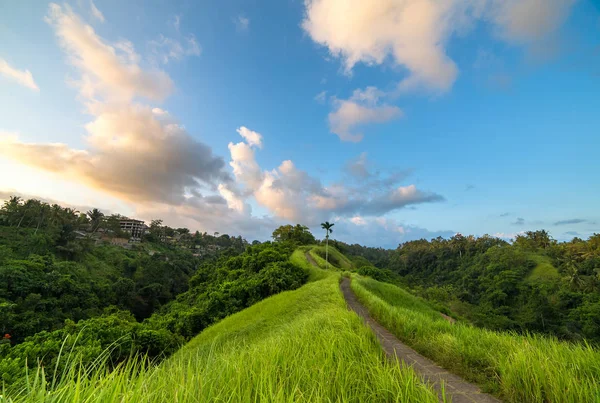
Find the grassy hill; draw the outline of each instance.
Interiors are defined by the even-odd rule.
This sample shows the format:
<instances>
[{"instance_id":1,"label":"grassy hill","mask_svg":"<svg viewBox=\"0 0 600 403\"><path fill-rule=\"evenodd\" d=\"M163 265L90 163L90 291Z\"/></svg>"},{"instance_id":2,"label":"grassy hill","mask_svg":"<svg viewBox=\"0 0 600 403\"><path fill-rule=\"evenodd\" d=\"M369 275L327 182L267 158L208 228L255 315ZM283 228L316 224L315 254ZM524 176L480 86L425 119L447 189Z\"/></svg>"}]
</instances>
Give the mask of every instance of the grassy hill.
<instances>
[{"instance_id":1,"label":"grassy hill","mask_svg":"<svg viewBox=\"0 0 600 403\"><path fill-rule=\"evenodd\" d=\"M351 286L358 298L376 319L399 338L419 352L468 380L481 384L484 388L510 402L597 402L600 397L600 352L586 344L576 344L558 341L554 338L537 335L519 335L515 333L492 331L476 327L466 322L450 323L428 304L404 290L391 284L385 284L369 278L355 276Z\"/></svg>"},{"instance_id":2,"label":"grassy hill","mask_svg":"<svg viewBox=\"0 0 600 403\"><path fill-rule=\"evenodd\" d=\"M180 402L217 401L239 402L256 401L283 402L299 401L314 402L336 401L353 402L378 401L393 402L437 402L437 396L429 387L423 384L411 369L392 364L385 359L376 339L356 315L347 310L339 288L340 275L332 271L327 272L310 266L302 256L305 250L298 250L291 258L310 271L313 281L294 291L280 293L227 318L205 330L173 356L155 368L133 361L111 373L95 372L90 378L82 377L74 363L61 382L48 393L39 375L33 376L30 388L12 399L16 402L67 401L124 401L155 402L176 401Z\"/></svg>"},{"instance_id":3,"label":"grassy hill","mask_svg":"<svg viewBox=\"0 0 600 403\"><path fill-rule=\"evenodd\" d=\"M309 272L308 283L295 291L286 291L270 297L207 328L172 356L157 366L138 360L128 361L111 371L79 366L76 357L65 355L71 362L60 381L50 387L44 384L43 372L32 373L27 388L12 396L13 402L71 401L184 402L210 401L321 402L437 402L437 394L411 369L386 360L375 336L346 305L339 287L342 270L353 269L351 262L337 250L329 248L336 261L326 270L313 266L306 258L307 253L320 266L325 266L320 256L320 247L299 247L291 254L290 261ZM476 327L463 320L452 324L429 302L395 285L377 281L352 271L352 290L376 319L399 338L422 354L509 402L595 402L600 394L600 352L585 344L573 344L542 336L492 331ZM104 358L100 357L95 368L104 368Z\"/></svg>"},{"instance_id":4,"label":"grassy hill","mask_svg":"<svg viewBox=\"0 0 600 403\"><path fill-rule=\"evenodd\" d=\"M552 265L551 259L547 256L531 253L528 255L531 260L535 262L535 266L529 275L526 280L532 281L539 280L543 281L548 280L555 280L561 278L557 268Z\"/></svg>"},{"instance_id":5,"label":"grassy hill","mask_svg":"<svg viewBox=\"0 0 600 403\"><path fill-rule=\"evenodd\" d=\"M333 246L328 246L328 259L330 268L342 270L351 270L355 267L350 260ZM327 267L326 256L326 246L314 246L309 248L309 252L311 256L319 266L324 269Z\"/></svg>"}]
</instances>

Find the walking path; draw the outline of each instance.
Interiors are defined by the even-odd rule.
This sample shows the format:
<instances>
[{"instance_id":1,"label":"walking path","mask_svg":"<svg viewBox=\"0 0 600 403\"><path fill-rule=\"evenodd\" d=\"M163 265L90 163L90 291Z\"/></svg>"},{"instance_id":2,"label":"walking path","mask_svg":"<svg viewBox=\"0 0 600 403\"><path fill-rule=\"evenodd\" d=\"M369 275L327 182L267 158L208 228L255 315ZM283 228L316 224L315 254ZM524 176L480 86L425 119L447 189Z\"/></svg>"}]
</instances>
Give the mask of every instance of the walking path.
<instances>
[{"instance_id":1,"label":"walking path","mask_svg":"<svg viewBox=\"0 0 600 403\"><path fill-rule=\"evenodd\" d=\"M372 318L367 310L358 300L350 288L350 280L344 276L341 285L341 289L349 308L359 315L374 331L388 357L393 360L398 359L413 367L415 371L423 377L425 381L431 384L438 393L442 402L442 391L440 386L443 381L446 396L450 397L453 403L497 403L502 402L491 395L483 393L478 387L470 383L440 367L430 360L424 357L403 343L391 333Z\"/></svg>"},{"instance_id":2,"label":"walking path","mask_svg":"<svg viewBox=\"0 0 600 403\"><path fill-rule=\"evenodd\" d=\"M311 253L307 252L305 253L305 257L309 263L318 268L319 268L318 264L317 263L314 259L310 254Z\"/></svg>"}]
</instances>

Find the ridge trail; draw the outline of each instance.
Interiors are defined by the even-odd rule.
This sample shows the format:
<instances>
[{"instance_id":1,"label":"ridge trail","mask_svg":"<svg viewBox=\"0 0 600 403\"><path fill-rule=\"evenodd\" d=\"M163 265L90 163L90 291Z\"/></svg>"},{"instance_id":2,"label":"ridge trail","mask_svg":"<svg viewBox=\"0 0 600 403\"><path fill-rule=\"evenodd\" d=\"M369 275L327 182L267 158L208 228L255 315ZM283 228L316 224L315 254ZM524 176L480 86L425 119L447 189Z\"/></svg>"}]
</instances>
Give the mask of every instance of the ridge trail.
<instances>
[{"instance_id":1,"label":"ridge trail","mask_svg":"<svg viewBox=\"0 0 600 403\"><path fill-rule=\"evenodd\" d=\"M438 393L441 403L443 400L441 384L444 384L446 397L450 397L452 403L500 403L500 400L488 394L484 393L476 386L451 373L418 353L403 343L399 339L373 319L366 308L358 300L351 289L349 279L344 277L340 285L344 297L349 308L362 318L367 325L374 331L382 347L389 359L401 361L412 367L427 383L431 384Z\"/></svg>"}]
</instances>

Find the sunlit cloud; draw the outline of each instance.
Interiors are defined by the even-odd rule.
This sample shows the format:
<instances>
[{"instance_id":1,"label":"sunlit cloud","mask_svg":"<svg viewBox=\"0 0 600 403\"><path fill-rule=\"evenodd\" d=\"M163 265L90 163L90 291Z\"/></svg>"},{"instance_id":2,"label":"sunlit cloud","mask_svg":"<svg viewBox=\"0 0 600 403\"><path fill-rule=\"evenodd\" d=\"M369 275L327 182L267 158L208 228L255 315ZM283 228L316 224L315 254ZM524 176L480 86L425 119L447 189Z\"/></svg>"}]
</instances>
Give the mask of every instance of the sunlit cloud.
<instances>
[{"instance_id":1,"label":"sunlit cloud","mask_svg":"<svg viewBox=\"0 0 600 403\"><path fill-rule=\"evenodd\" d=\"M35 91L39 91L39 88L35 82L33 76L29 70L20 70L12 66L4 59L0 58L0 76L3 76L7 79L15 82L19 84Z\"/></svg>"},{"instance_id":2,"label":"sunlit cloud","mask_svg":"<svg viewBox=\"0 0 600 403\"><path fill-rule=\"evenodd\" d=\"M492 30L500 40L517 45L531 45L546 38L560 27L568 15L575 0L387 0L373 2L358 0L305 0L306 16L302 23L303 28L315 42L327 48L331 55L341 60L346 74L350 74L357 63L369 65L380 65L388 62L403 67L406 73L399 83L398 88L401 93L421 89L435 93L443 93L451 89L459 74L459 68L446 52L446 46L452 36L470 31L477 21L489 22Z\"/></svg>"}]
</instances>

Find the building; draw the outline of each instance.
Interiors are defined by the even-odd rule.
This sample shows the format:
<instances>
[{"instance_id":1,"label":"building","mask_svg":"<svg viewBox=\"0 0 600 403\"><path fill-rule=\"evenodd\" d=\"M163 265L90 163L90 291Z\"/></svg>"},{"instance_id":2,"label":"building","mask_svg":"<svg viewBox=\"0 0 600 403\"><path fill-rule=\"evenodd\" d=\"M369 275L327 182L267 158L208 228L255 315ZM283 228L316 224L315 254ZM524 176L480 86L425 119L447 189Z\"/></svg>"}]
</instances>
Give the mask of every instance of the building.
<instances>
[{"instance_id":1,"label":"building","mask_svg":"<svg viewBox=\"0 0 600 403\"><path fill-rule=\"evenodd\" d=\"M140 242L142 238L148 227L145 225L144 221L132 219L126 219L128 218L120 220L120 229L124 232L129 233L131 237L129 242Z\"/></svg>"}]
</instances>

